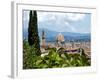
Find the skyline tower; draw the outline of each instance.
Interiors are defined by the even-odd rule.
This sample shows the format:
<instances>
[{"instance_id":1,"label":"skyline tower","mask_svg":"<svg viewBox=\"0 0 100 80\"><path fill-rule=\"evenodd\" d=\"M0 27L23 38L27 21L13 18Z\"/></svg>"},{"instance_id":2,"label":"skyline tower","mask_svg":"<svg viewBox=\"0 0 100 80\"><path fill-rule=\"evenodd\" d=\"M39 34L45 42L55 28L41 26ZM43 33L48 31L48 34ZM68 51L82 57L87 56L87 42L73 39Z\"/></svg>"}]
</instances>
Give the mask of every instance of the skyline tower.
<instances>
[{"instance_id":1,"label":"skyline tower","mask_svg":"<svg viewBox=\"0 0 100 80\"><path fill-rule=\"evenodd\" d=\"M45 48L46 46L46 44L45 33L43 29L42 34L42 48Z\"/></svg>"}]
</instances>

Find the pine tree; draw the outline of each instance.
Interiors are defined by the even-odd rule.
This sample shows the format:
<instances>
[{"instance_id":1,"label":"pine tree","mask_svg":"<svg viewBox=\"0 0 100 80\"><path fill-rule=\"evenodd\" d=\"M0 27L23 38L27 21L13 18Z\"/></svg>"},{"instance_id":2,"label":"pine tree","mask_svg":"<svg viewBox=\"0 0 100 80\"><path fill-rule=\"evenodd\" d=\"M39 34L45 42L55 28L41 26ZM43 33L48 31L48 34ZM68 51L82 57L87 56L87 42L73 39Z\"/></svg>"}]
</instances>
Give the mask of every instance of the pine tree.
<instances>
[{"instance_id":1,"label":"pine tree","mask_svg":"<svg viewBox=\"0 0 100 80\"><path fill-rule=\"evenodd\" d=\"M35 11L30 11L30 17L29 22L28 35L28 41L30 46L34 46L34 47L36 50L36 55L40 55L41 52L40 51L39 36L38 35L38 29L37 16L37 12Z\"/></svg>"}]
</instances>

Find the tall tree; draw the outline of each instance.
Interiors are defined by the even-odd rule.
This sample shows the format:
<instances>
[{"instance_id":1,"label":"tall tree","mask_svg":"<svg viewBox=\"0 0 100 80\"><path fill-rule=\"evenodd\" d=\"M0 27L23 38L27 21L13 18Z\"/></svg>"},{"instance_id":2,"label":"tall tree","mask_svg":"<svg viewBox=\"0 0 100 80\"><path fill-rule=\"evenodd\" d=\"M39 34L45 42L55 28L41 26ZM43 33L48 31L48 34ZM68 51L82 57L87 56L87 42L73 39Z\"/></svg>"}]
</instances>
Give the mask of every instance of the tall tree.
<instances>
[{"instance_id":1,"label":"tall tree","mask_svg":"<svg viewBox=\"0 0 100 80\"><path fill-rule=\"evenodd\" d=\"M30 17L29 22L28 35L28 39L29 45L34 47L36 50L36 55L40 55L41 51L40 53L40 46L38 33L38 29L37 16L37 12L36 11L32 11L31 9L30 14L30 15L29 19Z\"/></svg>"},{"instance_id":2,"label":"tall tree","mask_svg":"<svg viewBox=\"0 0 100 80\"><path fill-rule=\"evenodd\" d=\"M32 11L30 11L29 17L29 21L28 34L28 39L29 45L33 45L33 41L32 32Z\"/></svg>"}]
</instances>

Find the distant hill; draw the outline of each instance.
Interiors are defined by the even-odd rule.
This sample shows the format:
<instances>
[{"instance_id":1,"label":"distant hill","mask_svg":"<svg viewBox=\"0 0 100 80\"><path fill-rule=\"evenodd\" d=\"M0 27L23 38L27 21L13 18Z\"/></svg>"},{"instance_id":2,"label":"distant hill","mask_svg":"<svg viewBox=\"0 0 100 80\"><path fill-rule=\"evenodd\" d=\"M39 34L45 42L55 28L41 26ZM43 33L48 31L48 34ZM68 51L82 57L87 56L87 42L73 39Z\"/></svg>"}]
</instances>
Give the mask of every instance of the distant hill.
<instances>
[{"instance_id":1,"label":"distant hill","mask_svg":"<svg viewBox=\"0 0 100 80\"><path fill-rule=\"evenodd\" d=\"M62 34L63 34L66 41L70 41L74 40L75 41L80 41L78 40L83 41L90 41L91 37L90 33L86 33L82 34L80 33L66 32L62 32ZM41 28L37 31L39 32L40 39L42 35L42 31L44 30L45 32L46 41L55 41L56 40L56 36L60 33L59 32L53 31L46 29L42 29ZM28 39L28 30L26 29L24 29L23 33L23 37L24 39Z\"/></svg>"}]
</instances>

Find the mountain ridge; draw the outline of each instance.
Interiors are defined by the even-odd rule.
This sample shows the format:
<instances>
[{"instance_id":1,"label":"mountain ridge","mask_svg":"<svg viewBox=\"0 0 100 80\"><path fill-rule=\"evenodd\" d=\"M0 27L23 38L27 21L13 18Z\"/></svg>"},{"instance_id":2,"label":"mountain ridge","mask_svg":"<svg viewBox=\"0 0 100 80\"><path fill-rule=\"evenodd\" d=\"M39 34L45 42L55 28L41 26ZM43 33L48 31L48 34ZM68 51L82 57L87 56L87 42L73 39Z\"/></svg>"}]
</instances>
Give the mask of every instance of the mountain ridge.
<instances>
[{"instance_id":1,"label":"mountain ridge","mask_svg":"<svg viewBox=\"0 0 100 80\"><path fill-rule=\"evenodd\" d=\"M64 35L65 40L70 40L68 41L73 40L81 40L90 41L91 37L91 34L89 33L81 33L67 32L61 32L63 36ZM49 41L55 41L56 40L56 36L60 33L60 31L56 32L57 31L53 31L46 29L39 28L38 30L40 39L42 36L42 32L44 29L46 40ZM28 39L28 29L24 29L23 32L23 37L24 39Z\"/></svg>"}]
</instances>

